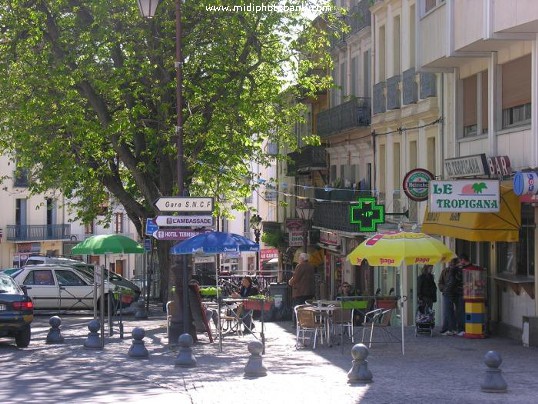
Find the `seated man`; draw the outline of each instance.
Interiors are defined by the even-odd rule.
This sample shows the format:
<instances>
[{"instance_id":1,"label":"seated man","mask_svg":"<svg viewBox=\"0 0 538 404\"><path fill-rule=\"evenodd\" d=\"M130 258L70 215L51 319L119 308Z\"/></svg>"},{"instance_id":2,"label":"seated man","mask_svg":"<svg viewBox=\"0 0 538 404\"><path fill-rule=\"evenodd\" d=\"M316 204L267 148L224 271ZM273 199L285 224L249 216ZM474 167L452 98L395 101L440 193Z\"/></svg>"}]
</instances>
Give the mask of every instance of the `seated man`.
<instances>
[{"instance_id":1,"label":"seated man","mask_svg":"<svg viewBox=\"0 0 538 404\"><path fill-rule=\"evenodd\" d=\"M341 297L344 296L355 296L357 295L355 291L352 287L348 282L343 282L341 286L338 291L337 296Z\"/></svg>"}]
</instances>

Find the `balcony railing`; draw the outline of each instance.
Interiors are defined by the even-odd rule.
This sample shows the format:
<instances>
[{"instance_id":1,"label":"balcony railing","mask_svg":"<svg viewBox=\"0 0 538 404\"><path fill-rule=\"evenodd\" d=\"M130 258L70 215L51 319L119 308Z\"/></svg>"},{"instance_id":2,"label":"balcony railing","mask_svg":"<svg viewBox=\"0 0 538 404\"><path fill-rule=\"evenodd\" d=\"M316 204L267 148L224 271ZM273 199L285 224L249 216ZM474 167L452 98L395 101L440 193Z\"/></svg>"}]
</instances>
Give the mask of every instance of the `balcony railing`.
<instances>
[{"instance_id":1,"label":"balcony railing","mask_svg":"<svg viewBox=\"0 0 538 404\"><path fill-rule=\"evenodd\" d=\"M288 164L287 176L293 176L300 172L308 172L314 170L326 169L327 165L326 148L319 146L306 146L297 152L289 153L288 156L291 160Z\"/></svg>"},{"instance_id":2,"label":"balcony railing","mask_svg":"<svg viewBox=\"0 0 538 404\"><path fill-rule=\"evenodd\" d=\"M379 82L374 85L373 90L373 94L374 98L373 101L373 114L384 113L386 110L386 105L385 88L386 82Z\"/></svg>"},{"instance_id":3,"label":"balcony railing","mask_svg":"<svg viewBox=\"0 0 538 404\"><path fill-rule=\"evenodd\" d=\"M411 68L403 72L403 77L402 86L403 90L402 92L403 104L406 105L412 104L417 102L418 98L418 88L416 80L415 68Z\"/></svg>"},{"instance_id":4,"label":"balcony railing","mask_svg":"<svg viewBox=\"0 0 538 404\"><path fill-rule=\"evenodd\" d=\"M312 226L321 227L327 229L353 233L359 233L358 224L350 223L351 208L353 205L348 202L334 201L325 201L321 202L315 201L314 206L315 210L312 222Z\"/></svg>"},{"instance_id":5,"label":"balcony railing","mask_svg":"<svg viewBox=\"0 0 538 404\"><path fill-rule=\"evenodd\" d=\"M54 240L69 240L71 235L71 224L60 224L56 225L7 225L7 241L31 241Z\"/></svg>"},{"instance_id":6,"label":"balcony railing","mask_svg":"<svg viewBox=\"0 0 538 404\"><path fill-rule=\"evenodd\" d=\"M387 86L387 104L386 108L389 110L399 109L401 104L400 99L400 91L399 87L400 81L400 77L401 76L397 75L390 78L386 80Z\"/></svg>"},{"instance_id":7,"label":"balcony railing","mask_svg":"<svg viewBox=\"0 0 538 404\"><path fill-rule=\"evenodd\" d=\"M420 74L420 98L423 99L436 96L436 73L422 72Z\"/></svg>"},{"instance_id":8,"label":"balcony railing","mask_svg":"<svg viewBox=\"0 0 538 404\"><path fill-rule=\"evenodd\" d=\"M321 112L317 115L317 135L321 137L325 137L347 129L363 126L368 126L370 123L370 98L366 98L354 98L337 106Z\"/></svg>"},{"instance_id":9,"label":"balcony railing","mask_svg":"<svg viewBox=\"0 0 538 404\"><path fill-rule=\"evenodd\" d=\"M350 27L350 31L349 36L360 31L364 28L371 25L371 16L369 8L370 6L370 0L362 0L357 4L352 7L349 12L348 16L346 16L346 21Z\"/></svg>"}]
</instances>

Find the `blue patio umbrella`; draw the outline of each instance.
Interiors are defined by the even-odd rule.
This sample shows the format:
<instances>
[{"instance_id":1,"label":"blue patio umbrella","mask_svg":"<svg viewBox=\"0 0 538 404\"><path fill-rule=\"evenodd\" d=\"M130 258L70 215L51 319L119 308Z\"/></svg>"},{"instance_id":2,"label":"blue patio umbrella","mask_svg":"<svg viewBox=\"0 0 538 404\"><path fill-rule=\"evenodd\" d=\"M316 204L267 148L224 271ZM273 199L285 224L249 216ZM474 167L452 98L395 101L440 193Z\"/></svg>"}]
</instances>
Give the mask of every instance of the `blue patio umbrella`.
<instances>
[{"instance_id":1,"label":"blue patio umbrella","mask_svg":"<svg viewBox=\"0 0 538 404\"><path fill-rule=\"evenodd\" d=\"M170 250L171 255L200 254L218 254L236 252L234 253L249 252L259 252L259 245L251 240L239 235L233 233L221 232L216 231L198 234L173 246ZM218 285L218 270L216 267L215 272L217 287L217 302L219 321L218 320L219 334L219 351L222 351L222 334L220 318L220 300ZM263 322L262 324L262 334L263 332Z\"/></svg>"},{"instance_id":2,"label":"blue patio umbrella","mask_svg":"<svg viewBox=\"0 0 538 404\"><path fill-rule=\"evenodd\" d=\"M173 246L169 252L174 255L191 254L201 253L199 254L219 254L233 252L255 252L259 251L259 244L256 243L244 237L233 233L221 232L216 231L198 234Z\"/></svg>"}]
</instances>

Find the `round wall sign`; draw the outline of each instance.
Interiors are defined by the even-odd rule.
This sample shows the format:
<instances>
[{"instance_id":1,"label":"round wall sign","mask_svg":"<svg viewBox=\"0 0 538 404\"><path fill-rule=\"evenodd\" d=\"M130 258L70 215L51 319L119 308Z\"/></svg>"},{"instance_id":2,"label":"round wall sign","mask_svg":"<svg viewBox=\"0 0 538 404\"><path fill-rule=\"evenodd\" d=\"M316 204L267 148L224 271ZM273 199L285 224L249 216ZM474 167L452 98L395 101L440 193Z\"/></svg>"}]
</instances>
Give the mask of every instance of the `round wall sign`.
<instances>
[{"instance_id":1,"label":"round wall sign","mask_svg":"<svg viewBox=\"0 0 538 404\"><path fill-rule=\"evenodd\" d=\"M425 169L418 168L412 170L408 172L404 178L403 183L403 188L404 192L411 200L416 201L424 201L428 199L429 182L435 178L432 173Z\"/></svg>"}]
</instances>

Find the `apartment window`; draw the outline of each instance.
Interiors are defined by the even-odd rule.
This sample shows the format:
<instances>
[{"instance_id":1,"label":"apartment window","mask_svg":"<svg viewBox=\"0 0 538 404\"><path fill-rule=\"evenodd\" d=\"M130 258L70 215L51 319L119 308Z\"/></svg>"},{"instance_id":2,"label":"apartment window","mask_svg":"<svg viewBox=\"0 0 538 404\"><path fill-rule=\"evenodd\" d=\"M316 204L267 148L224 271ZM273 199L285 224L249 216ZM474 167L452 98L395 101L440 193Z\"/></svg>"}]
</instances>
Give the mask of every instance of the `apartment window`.
<instances>
[{"instance_id":1,"label":"apartment window","mask_svg":"<svg viewBox=\"0 0 538 404\"><path fill-rule=\"evenodd\" d=\"M395 190L400 189L402 180L401 177L401 166L400 168L401 160L401 147L400 143L394 143L393 146L393 168L394 188Z\"/></svg>"},{"instance_id":2,"label":"apartment window","mask_svg":"<svg viewBox=\"0 0 538 404\"><path fill-rule=\"evenodd\" d=\"M410 141L409 144L409 169L413 169L417 168L418 160L418 156L417 149L418 151L417 145L417 141Z\"/></svg>"},{"instance_id":3,"label":"apartment window","mask_svg":"<svg viewBox=\"0 0 538 404\"><path fill-rule=\"evenodd\" d=\"M364 88L363 91L364 97L370 97L370 62L371 64L370 57L370 51L366 51L363 55L363 84Z\"/></svg>"},{"instance_id":4,"label":"apartment window","mask_svg":"<svg viewBox=\"0 0 538 404\"><path fill-rule=\"evenodd\" d=\"M14 187L18 187L27 188L29 185L29 171L26 169L17 167L14 173Z\"/></svg>"},{"instance_id":5,"label":"apartment window","mask_svg":"<svg viewBox=\"0 0 538 404\"><path fill-rule=\"evenodd\" d=\"M441 4L444 3L445 0L424 0L424 14L428 13L429 12Z\"/></svg>"},{"instance_id":6,"label":"apartment window","mask_svg":"<svg viewBox=\"0 0 538 404\"><path fill-rule=\"evenodd\" d=\"M385 64L385 46L386 42L385 33L385 26L381 26L379 29L379 35L378 42L379 40L378 49L379 49L378 56L378 74L379 76L377 82L385 81L386 77Z\"/></svg>"},{"instance_id":7,"label":"apartment window","mask_svg":"<svg viewBox=\"0 0 538 404\"><path fill-rule=\"evenodd\" d=\"M463 79L463 137L469 137L478 135L487 132L488 124L488 73L485 71L476 75Z\"/></svg>"},{"instance_id":8,"label":"apartment window","mask_svg":"<svg viewBox=\"0 0 538 404\"><path fill-rule=\"evenodd\" d=\"M501 242L497 243L497 260L501 271L510 273L515 275L528 276L534 276L535 273L534 268L534 207L523 203L521 207L522 223L520 230L520 241L515 243Z\"/></svg>"},{"instance_id":9,"label":"apartment window","mask_svg":"<svg viewBox=\"0 0 538 404\"><path fill-rule=\"evenodd\" d=\"M115 218L115 233L118 234L124 233L124 213L116 213L114 214Z\"/></svg>"},{"instance_id":10,"label":"apartment window","mask_svg":"<svg viewBox=\"0 0 538 404\"><path fill-rule=\"evenodd\" d=\"M358 58L354 56L351 60L351 95L357 97L359 96L359 76L358 78L359 65Z\"/></svg>"},{"instance_id":11,"label":"apartment window","mask_svg":"<svg viewBox=\"0 0 538 404\"><path fill-rule=\"evenodd\" d=\"M27 201L28 200L20 198L16 199L15 220L15 224L18 225L25 225L26 223L27 211L26 213L27 207Z\"/></svg>"},{"instance_id":12,"label":"apartment window","mask_svg":"<svg viewBox=\"0 0 538 404\"><path fill-rule=\"evenodd\" d=\"M337 166L335 165L331 165L330 168L330 176L331 182L334 182L336 180L337 176Z\"/></svg>"},{"instance_id":13,"label":"apartment window","mask_svg":"<svg viewBox=\"0 0 538 404\"><path fill-rule=\"evenodd\" d=\"M530 123L531 119L531 56L529 55L502 65L502 127L507 128Z\"/></svg>"},{"instance_id":14,"label":"apartment window","mask_svg":"<svg viewBox=\"0 0 538 404\"><path fill-rule=\"evenodd\" d=\"M379 174L379 189L381 192L385 192L386 184L386 146L384 145L380 145L379 152L379 168L378 166Z\"/></svg>"},{"instance_id":15,"label":"apartment window","mask_svg":"<svg viewBox=\"0 0 538 404\"><path fill-rule=\"evenodd\" d=\"M410 6L409 17L409 24L408 26L410 27L409 31L410 39L408 44L409 48L409 59L410 67L415 67L415 5Z\"/></svg>"},{"instance_id":16,"label":"apartment window","mask_svg":"<svg viewBox=\"0 0 538 404\"><path fill-rule=\"evenodd\" d=\"M396 16L393 20L393 76L397 75L401 72L400 65L400 51L401 47L400 38L400 16Z\"/></svg>"},{"instance_id":17,"label":"apartment window","mask_svg":"<svg viewBox=\"0 0 538 404\"><path fill-rule=\"evenodd\" d=\"M346 101L346 96L348 95L347 82L347 66L346 62L343 62L340 66L340 102L342 103Z\"/></svg>"},{"instance_id":18,"label":"apartment window","mask_svg":"<svg viewBox=\"0 0 538 404\"><path fill-rule=\"evenodd\" d=\"M338 105L337 101L338 93L338 89L333 87L331 90L330 94L331 98L331 107ZM332 73L332 79L335 86L338 83L337 76L336 68L333 68Z\"/></svg>"},{"instance_id":19,"label":"apartment window","mask_svg":"<svg viewBox=\"0 0 538 404\"><path fill-rule=\"evenodd\" d=\"M426 152L427 158L426 169L432 173L436 173L436 138L432 136L428 137L426 142L427 154Z\"/></svg>"}]
</instances>

